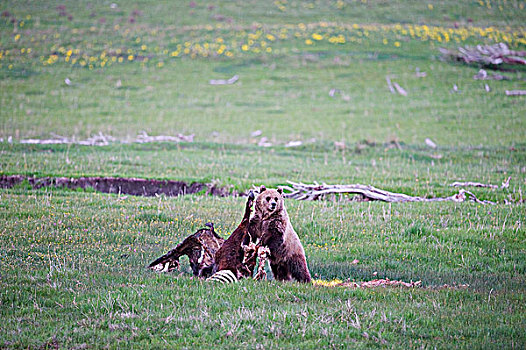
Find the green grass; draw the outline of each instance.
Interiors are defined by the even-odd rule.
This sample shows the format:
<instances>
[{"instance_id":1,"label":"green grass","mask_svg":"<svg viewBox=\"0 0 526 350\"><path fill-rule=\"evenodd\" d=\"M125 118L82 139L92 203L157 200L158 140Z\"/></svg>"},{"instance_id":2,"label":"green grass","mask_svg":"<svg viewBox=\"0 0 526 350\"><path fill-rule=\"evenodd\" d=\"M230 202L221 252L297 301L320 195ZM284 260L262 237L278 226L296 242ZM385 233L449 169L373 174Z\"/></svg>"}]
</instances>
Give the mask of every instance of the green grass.
<instances>
[{"instance_id":1,"label":"green grass","mask_svg":"<svg viewBox=\"0 0 526 350\"><path fill-rule=\"evenodd\" d=\"M526 344L526 236L524 210L526 159L524 97L505 97L504 90L525 89L525 69L506 66L507 81L480 81L472 79L480 68L440 60L438 48L507 42L513 50L526 50L525 1L331 1L125 1L113 10L107 1L0 1L0 175L22 174L30 176L115 176L210 182L242 191L263 183L269 188L293 181L339 184L362 183L397 192L428 197L451 195L457 191L448 185L456 180L499 184L511 175L509 189L471 189L479 198L498 202L495 206L468 203L362 203L346 201L286 202L293 225L304 243L310 269L315 278L365 281L380 278L422 281L421 289L382 288L359 290L287 283L243 281L234 285L220 286L191 278L187 260L179 273L159 274L146 270L147 264L211 220L224 238L240 223L244 199L200 196L142 198L51 188L34 190L26 183L0 191L0 348L9 348L333 348L524 348ZM24 138L50 138L55 134L82 140L101 132L118 140L105 147L20 144ZM195 134L194 143L125 144L143 131L153 135ZM386 75L406 89L408 97L389 93ZM231 86L210 86L209 79L228 79L237 73L241 79ZM268 148L257 146L263 136L273 145ZM429 137L439 146L433 150L424 144ZM288 141L303 141L300 147L286 148ZM341 91L329 97L332 88Z\"/></svg>"},{"instance_id":2,"label":"green grass","mask_svg":"<svg viewBox=\"0 0 526 350\"><path fill-rule=\"evenodd\" d=\"M252 281L225 287L190 279L187 272L181 276L156 274L145 269L146 264L209 220L216 222L219 232L223 236L237 225L243 199L192 196L177 198L143 198L63 191L40 191L12 190L3 193L2 230L2 318L12 320L1 325L4 344L16 347L36 347L56 338L59 346L68 348L85 344L92 346L160 346L166 342L171 346L195 347L204 344L251 348L255 342L266 348L330 346L348 347L351 341L364 348L383 341L392 347L413 344L417 346L479 346L483 343L508 346L524 344L524 294L525 290L524 231L518 229L525 219L517 207L483 207L471 204L406 204L396 205L365 203L287 202L289 213L304 243L312 274L325 280L335 277L357 280L373 279L375 270L381 278L423 280L424 288L413 290L397 289L355 290ZM444 284L469 284L468 290L435 290Z\"/></svg>"},{"instance_id":3,"label":"green grass","mask_svg":"<svg viewBox=\"0 0 526 350\"><path fill-rule=\"evenodd\" d=\"M441 145L512 145L526 139L524 120L521 111L525 99L504 97L504 90L524 87L524 83L516 80L489 82L495 91L486 93L481 82L471 78L479 69L456 66L443 62L406 58L384 61L344 58L349 64L342 66L334 63L334 57L324 57L304 64L301 57L266 59L252 63L239 59L228 62L183 61L165 69L130 67L112 67L109 72L63 67L43 68L43 72L25 79L3 79L0 83L3 92L0 135L24 138L48 138L52 133L84 139L100 132L125 139L144 131L152 135L195 134L196 140L235 143L250 141L250 133L258 129L275 144L283 144L291 140L327 142L338 141L355 142L366 139L382 143L395 139L414 144L421 144L427 136ZM389 94L385 75L396 75L399 83L410 92L408 97ZM240 83L232 86L210 86L208 80L214 78L229 78L235 74L241 75ZM329 91L334 88L339 89L349 96L350 101L329 97ZM214 69L237 63L241 66L230 73L215 73ZM417 78L414 71L418 67L429 74L426 78ZM449 92L455 83L462 91L461 95ZM67 76L76 85L68 86L63 82ZM117 80L122 81L123 87L115 88ZM274 63L277 68L268 68Z\"/></svg>"},{"instance_id":4,"label":"green grass","mask_svg":"<svg viewBox=\"0 0 526 350\"><path fill-rule=\"evenodd\" d=\"M361 143L348 145L344 150L335 149L332 144L309 144L296 148L274 147L270 150L253 145L239 145L195 142L179 144L116 145L101 147L70 145L31 145L6 144L0 145L1 155L0 168L4 174L20 174L40 176L132 176L161 179L173 179L191 182L212 182L241 191L247 191L253 185L265 184L269 186L287 185L287 180L298 182L355 183L369 184L392 191L429 197L436 196L449 196L458 190L448 185L456 181L477 181L499 185L511 175L510 188L501 190L485 189L472 189L481 199L494 200L503 203L506 199L519 203L524 197L525 149L523 143L511 150L507 147L441 147L434 151L425 146L402 145L400 150L386 143L368 146Z\"/></svg>"},{"instance_id":5,"label":"green grass","mask_svg":"<svg viewBox=\"0 0 526 350\"><path fill-rule=\"evenodd\" d=\"M234 143L247 142L251 132L258 129L275 144L294 140L341 141L354 142L364 139L382 142L395 138L408 143L421 143L428 136L440 144L457 145L509 145L526 138L521 109L525 99L504 97L504 90L524 87L524 69L506 73L513 80L488 82L493 90L487 93L482 82L471 78L479 69L439 61L438 47L508 41L513 49L525 48L524 10L514 3L503 6L515 16L505 15L495 3L491 11L475 2L443 4L453 12L491 14L494 21L489 27L485 21L464 23L455 18L445 22L440 4L430 11L425 3L348 2L344 11L335 10L336 1L314 1L312 10L297 3L287 11L298 18L275 16L276 5L270 2L217 4L214 11L237 18L231 23L209 21L213 16L203 3L194 8L185 3L146 6L129 2L113 10L105 3L64 2L65 9L76 15L70 22L53 6L46 5L46 10L20 3L5 2L2 8L9 11L11 17L3 18L0 65L1 89L0 138L48 137L53 133L81 139L102 132L125 140L144 130L153 134L195 134L197 140ZM390 94L386 82L388 74L408 91L408 97ZM240 81L232 86L210 86L209 79L228 78L240 75ZM330 89L340 89L345 96L329 97ZM384 10L398 15L387 21L381 14ZM135 9L142 9L135 22L128 22ZM190 12L194 15L168 15L173 5L178 14ZM424 79L416 76L416 69L428 73ZM330 42L341 35L345 44ZM451 93L453 85L457 85L461 93ZM368 16L360 17L361 10L367 10ZM72 82L69 86L64 83L66 77ZM422 6L426 16L420 17Z\"/></svg>"}]
</instances>

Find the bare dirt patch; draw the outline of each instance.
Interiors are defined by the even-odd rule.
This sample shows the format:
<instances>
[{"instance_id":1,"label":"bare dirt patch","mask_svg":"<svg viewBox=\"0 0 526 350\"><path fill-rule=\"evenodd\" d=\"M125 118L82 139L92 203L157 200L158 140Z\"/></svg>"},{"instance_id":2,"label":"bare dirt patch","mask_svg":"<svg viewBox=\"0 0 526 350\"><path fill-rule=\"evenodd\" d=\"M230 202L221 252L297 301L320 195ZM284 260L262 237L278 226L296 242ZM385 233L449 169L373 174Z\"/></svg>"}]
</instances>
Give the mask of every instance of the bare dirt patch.
<instances>
[{"instance_id":1,"label":"bare dirt patch","mask_svg":"<svg viewBox=\"0 0 526 350\"><path fill-rule=\"evenodd\" d=\"M227 188L205 183L194 182L189 184L181 181L131 178L95 177L82 177L78 178L60 177L30 177L22 175L2 175L0 178L0 187L5 188L11 188L26 181L34 188L52 187L76 189L78 188L87 189L91 188L97 191L105 193L125 194L139 196L153 196L158 195L177 196L202 192L208 195L218 196L222 197L239 195L236 191L232 191Z\"/></svg>"}]
</instances>

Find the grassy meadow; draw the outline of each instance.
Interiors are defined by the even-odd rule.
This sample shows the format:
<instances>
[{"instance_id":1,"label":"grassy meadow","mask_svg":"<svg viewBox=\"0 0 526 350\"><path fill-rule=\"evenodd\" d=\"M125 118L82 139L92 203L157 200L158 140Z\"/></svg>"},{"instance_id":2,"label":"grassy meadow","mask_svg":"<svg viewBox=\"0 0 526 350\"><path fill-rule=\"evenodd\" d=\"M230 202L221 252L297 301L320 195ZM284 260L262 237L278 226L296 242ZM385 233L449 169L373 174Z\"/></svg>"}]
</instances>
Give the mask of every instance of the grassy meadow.
<instances>
[{"instance_id":1,"label":"grassy meadow","mask_svg":"<svg viewBox=\"0 0 526 350\"><path fill-rule=\"evenodd\" d=\"M125 196L54 188L33 189L26 183L0 191L0 348L69 349L112 348L259 348L263 349L358 348L524 348L526 344L526 233L525 226L526 140L525 97L507 97L505 90L526 89L526 69L507 65L500 73L509 80L473 80L480 68L442 60L438 48L504 42L513 50L526 51L526 2L509 0L453 1L312 0L242 1L0 1L0 175L135 177L213 183L243 192L253 185L279 186L291 181L342 184L359 183L422 197L449 196L459 191L448 185L455 181L473 181L498 185L511 176L508 189L466 188L482 199L494 201L497 205L466 203L404 203L357 202L344 199L313 202L286 201L290 218L304 245L311 272L316 279L368 281L377 278L423 281L420 288L356 289L249 280L223 286L193 279L185 259L180 273L158 274L145 269L146 265L211 220L225 238L241 220L244 198L195 195L174 198ZM100 133L115 140L106 146L23 144L23 140L63 137L81 141ZM194 135L193 142L132 143L142 131L152 135ZM406 89L407 96L390 93L386 77ZM236 74L240 79L233 85L210 85L210 79L230 79ZM436 149L425 144L426 137L436 143ZM288 148L290 141L302 144Z\"/></svg>"}]
</instances>

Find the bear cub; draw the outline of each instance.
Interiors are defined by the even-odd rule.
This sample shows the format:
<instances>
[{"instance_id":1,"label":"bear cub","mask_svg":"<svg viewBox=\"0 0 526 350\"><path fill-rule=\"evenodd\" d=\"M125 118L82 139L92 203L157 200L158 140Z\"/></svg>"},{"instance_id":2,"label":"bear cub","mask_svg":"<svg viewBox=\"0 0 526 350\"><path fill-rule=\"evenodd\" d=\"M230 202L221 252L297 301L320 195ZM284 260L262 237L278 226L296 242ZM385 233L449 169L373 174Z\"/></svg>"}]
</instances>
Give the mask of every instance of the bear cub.
<instances>
[{"instance_id":1,"label":"bear cub","mask_svg":"<svg viewBox=\"0 0 526 350\"><path fill-rule=\"evenodd\" d=\"M284 204L282 189L266 189L265 186L261 186L259 195L256 200L254 215L249 224L249 230L252 240L260 239L259 246L267 246L270 250L270 265L275 279L282 281L289 281L293 279L300 282L311 282L311 276L308 268L304 249L297 234L293 228Z\"/></svg>"}]
</instances>

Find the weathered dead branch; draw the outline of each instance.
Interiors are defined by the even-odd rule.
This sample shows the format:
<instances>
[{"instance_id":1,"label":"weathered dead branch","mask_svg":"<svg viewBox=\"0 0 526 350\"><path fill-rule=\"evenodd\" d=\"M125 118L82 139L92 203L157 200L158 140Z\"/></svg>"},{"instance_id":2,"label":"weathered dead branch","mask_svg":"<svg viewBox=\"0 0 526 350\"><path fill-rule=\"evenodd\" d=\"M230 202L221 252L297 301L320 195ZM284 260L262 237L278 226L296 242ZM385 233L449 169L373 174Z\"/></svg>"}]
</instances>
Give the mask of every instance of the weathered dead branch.
<instances>
[{"instance_id":1,"label":"weathered dead branch","mask_svg":"<svg viewBox=\"0 0 526 350\"><path fill-rule=\"evenodd\" d=\"M403 96L407 96L408 95L407 91L398 84L396 82L392 82L389 76L386 76L386 80L388 85L388 87L391 93L397 93Z\"/></svg>"},{"instance_id":2,"label":"weathered dead branch","mask_svg":"<svg viewBox=\"0 0 526 350\"><path fill-rule=\"evenodd\" d=\"M437 147L436 143L429 138L426 138L425 140L425 144L431 148L436 149Z\"/></svg>"},{"instance_id":3,"label":"weathered dead branch","mask_svg":"<svg viewBox=\"0 0 526 350\"><path fill-rule=\"evenodd\" d=\"M218 80L213 79L209 81L209 84L212 85L231 85L235 83L239 80L239 76L238 75L234 75L233 77L227 80L220 79Z\"/></svg>"},{"instance_id":4,"label":"weathered dead branch","mask_svg":"<svg viewBox=\"0 0 526 350\"><path fill-rule=\"evenodd\" d=\"M386 76L386 80L388 87L390 91L390 92L394 94L395 92L395 90L393 86L390 78L388 77L390 76Z\"/></svg>"},{"instance_id":5,"label":"weathered dead branch","mask_svg":"<svg viewBox=\"0 0 526 350\"><path fill-rule=\"evenodd\" d=\"M486 184L477 182L473 182L467 181L469 182L454 182L449 185L449 186L454 187L475 187L492 188L496 189L500 187L499 186L490 184Z\"/></svg>"},{"instance_id":6,"label":"weathered dead branch","mask_svg":"<svg viewBox=\"0 0 526 350\"><path fill-rule=\"evenodd\" d=\"M151 136L144 132L139 134L133 142L136 143L140 143L163 142L176 142L174 143L183 142L193 142L194 134L188 135L178 134L174 136L161 135L155 136Z\"/></svg>"},{"instance_id":7,"label":"weathered dead branch","mask_svg":"<svg viewBox=\"0 0 526 350\"><path fill-rule=\"evenodd\" d=\"M526 65L526 51L516 51L510 50L508 46L504 43L498 43L493 45L478 45L475 47L467 46L458 48L458 50L451 50L444 48L438 48L445 58L451 59L469 64L477 63L486 66L496 66L504 64L517 65Z\"/></svg>"},{"instance_id":8,"label":"weathered dead branch","mask_svg":"<svg viewBox=\"0 0 526 350\"><path fill-rule=\"evenodd\" d=\"M99 133L84 140L77 140L75 137L71 138L59 135L53 134L51 139L21 139L19 142L23 144L41 144L45 145L50 144L74 144L92 146L105 146L115 142L126 143L141 143L164 142L173 142L177 143L182 142L193 142L194 135L188 135L178 134L174 136L159 135L157 136L151 136L144 132L140 134L135 138L130 140L120 140L112 136L103 134L101 131ZM7 141L12 143L12 137Z\"/></svg>"},{"instance_id":9,"label":"weathered dead branch","mask_svg":"<svg viewBox=\"0 0 526 350\"><path fill-rule=\"evenodd\" d=\"M510 78L500 74L488 74L486 70L482 69L481 68L477 74L473 76L473 79L478 80L499 80L497 81L504 80L510 80Z\"/></svg>"},{"instance_id":10,"label":"weathered dead branch","mask_svg":"<svg viewBox=\"0 0 526 350\"><path fill-rule=\"evenodd\" d=\"M521 96L526 95L526 90L506 90L505 92L507 96Z\"/></svg>"},{"instance_id":11,"label":"weathered dead branch","mask_svg":"<svg viewBox=\"0 0 526 350\"><path fill-rule=\"evenodd\" d=\"M53 134L51 139L24 139L20 140L20 143L25 144L74 144L96 146L105 146L112 142L116 141L116 139L108 135L104 135L101 131L99 134L95 135L84 140L77 140L74 138L69 138L64 136Z\"/></svg>"},{"instance_id":12,"label":"weathered dead branch","mask_svg":"<svg viewBox=\"0 0 526 350\"><path fill-rule=\"evenodd\" d=\"M407 195L402 193L396 193L376 188L372 186L368 185L355 184L345 185L310 184L296 183L289 181L288 182L292 187L286 186L282 188L290 193L284 193L284 197L300 200L318 200L330 194L358 194L367 200L389 202L439 202L444 201L459 202L463 202L467 199L476 203L489 204L496 204L493 202L485 200L480 200L471 192L460 188L458 193L448 197L441 197L427 198Z\"/></svg>"},{"instance_id":13,"label":"weathered dead branch","mask_svg":"<svg viewBox=\"0 0 526 350\"><path fill-rule=\"evenodd\" d=\"M476 187L489 188L498 189L499 187L500 186L490 184L486 184L477 182L473 182L470 181L466 182L454 182L449 185L449 186L456 187ZM509 177L504 181L503 181L500 187L502 189L508 188L511 177Z\"/></svg>"}]
</instances>

